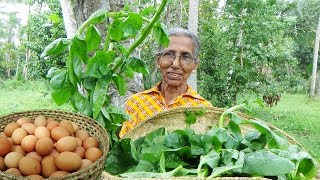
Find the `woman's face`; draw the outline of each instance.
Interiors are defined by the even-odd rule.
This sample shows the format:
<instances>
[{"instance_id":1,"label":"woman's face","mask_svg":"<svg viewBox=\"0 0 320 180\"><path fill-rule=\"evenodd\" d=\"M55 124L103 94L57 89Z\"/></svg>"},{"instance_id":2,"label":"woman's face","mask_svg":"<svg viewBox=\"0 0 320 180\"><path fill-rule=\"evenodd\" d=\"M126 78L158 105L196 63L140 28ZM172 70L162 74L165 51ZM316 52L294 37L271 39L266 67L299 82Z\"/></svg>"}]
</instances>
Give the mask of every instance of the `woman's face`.
<instances>
[{"instance_id":1,"label":"woman's face","mask_svg":"<svg viewBox=\"0 0 320 180\"><path fill-rule=\"evenodd\" d=\"M187 80L192 72L197 66L193 60L194 54L194 49L192 39L186 36L170 36L170 42L168 47L163 50L162 55L158 56L157 60L157 64L160 68L160 69L162 76L163 81L164 81L170 86L179 86L187 84ZM169 60L165 58L165 54L171 55L175 54L175 58L173 60ZM188 62L182 60L187 59L192 57L192 61Z\"/></svg>"}]
</instances>

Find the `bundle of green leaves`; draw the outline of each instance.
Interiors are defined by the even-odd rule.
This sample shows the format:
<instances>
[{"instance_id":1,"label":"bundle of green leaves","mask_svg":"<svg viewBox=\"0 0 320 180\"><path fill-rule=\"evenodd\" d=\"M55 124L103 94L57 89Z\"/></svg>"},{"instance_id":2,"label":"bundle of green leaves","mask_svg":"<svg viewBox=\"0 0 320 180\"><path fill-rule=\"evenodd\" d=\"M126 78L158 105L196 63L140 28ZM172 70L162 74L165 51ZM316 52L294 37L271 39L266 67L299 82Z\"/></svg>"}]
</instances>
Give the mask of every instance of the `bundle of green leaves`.
<instances>
[{"instance_id":1,"label":"bundle of green leaves","mask_svg":"<svg viewBox=\"0 0 320 180\"><path fill-rule=\"evenodd\" d=\"M236 118L231 118L227 125L221 126L223 123L209 131L202 134L197 134L189 128L178 130L168 133L165 128L161 128L149 133L145 136L134 140L127 138L115 143L106 161L105 170L113 175L117 175L128 178L167 178L173 176L215 177L219 176L238 177L246 176L251 177L253 176L280 179L311 179L317 175L318 165L316 161L298 144L291 142L282 134L275 130L270 129L270 127L262 121L250 119L240 119L237 115ZM250 128L244 129L245 125Z\"/></svg>"}]
</instances>

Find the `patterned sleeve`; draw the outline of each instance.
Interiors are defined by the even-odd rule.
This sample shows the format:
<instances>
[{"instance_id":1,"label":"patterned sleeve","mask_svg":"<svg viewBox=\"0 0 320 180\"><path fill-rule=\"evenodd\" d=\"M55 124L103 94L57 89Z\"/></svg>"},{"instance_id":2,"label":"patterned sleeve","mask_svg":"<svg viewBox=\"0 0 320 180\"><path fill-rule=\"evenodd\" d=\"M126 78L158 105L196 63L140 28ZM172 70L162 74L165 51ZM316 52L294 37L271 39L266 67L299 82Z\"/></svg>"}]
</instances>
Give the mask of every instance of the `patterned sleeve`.
<instances>
[{"instance_id":1,"label":"patterned sleeve","mask_svg":"<svg viewBox=\"0 0 320 180\"><path fill-rule=\"evenodd\" d=\"M123 124L121 130L119 134L119 137L122 138L128 131L134 127L134 124L132 123L134 120L136 115L134 114L136 114L132 107L128 104L131 104L128 102L132 101L132 98L129 98L126 103L125 105L126 113L129 115L131 119L128 120L123 122Z\"/></svg>"}]
</instances>

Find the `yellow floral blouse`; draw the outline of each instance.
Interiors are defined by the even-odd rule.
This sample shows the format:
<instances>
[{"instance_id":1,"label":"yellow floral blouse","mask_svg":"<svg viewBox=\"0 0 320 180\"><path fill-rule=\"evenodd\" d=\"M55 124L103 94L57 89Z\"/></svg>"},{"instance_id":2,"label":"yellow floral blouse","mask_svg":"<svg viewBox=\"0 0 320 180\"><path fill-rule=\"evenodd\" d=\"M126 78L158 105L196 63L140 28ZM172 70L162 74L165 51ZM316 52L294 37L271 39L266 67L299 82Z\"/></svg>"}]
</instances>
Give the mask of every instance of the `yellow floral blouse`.
<instances>
[{"instance_id":1,"label":"yellow floral blouse","mask_svg":"<svg viewBox=\"0 0 320 180\"><path fill-rule=\"evenodd\" d=\"M188 85L187 91L183 94L177 97L169 104L165 104L165 100L161 93L159 89L161 82L159 82L156 86L150 89L133 95L127 100L126 105L126 112L130 115L131 119L124 122L119 135L121 139L130 129L131 129L141 122L145 120L149 117L159 112L169 109L181 106L193 107L194 106L199 106L212 107L211 103L203 98L199 95Z\"/></svg>"}]
</instances>

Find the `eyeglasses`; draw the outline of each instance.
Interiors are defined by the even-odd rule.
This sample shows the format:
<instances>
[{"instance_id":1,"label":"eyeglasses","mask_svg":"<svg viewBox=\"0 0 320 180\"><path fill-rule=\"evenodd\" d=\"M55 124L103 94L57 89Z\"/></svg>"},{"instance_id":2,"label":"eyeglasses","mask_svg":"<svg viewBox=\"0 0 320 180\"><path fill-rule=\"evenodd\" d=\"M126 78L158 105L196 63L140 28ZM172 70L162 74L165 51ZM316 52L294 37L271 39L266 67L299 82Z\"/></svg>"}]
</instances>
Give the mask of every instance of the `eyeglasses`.
<instances>
[{"instance_id":1,"label":"eyeglasses","mask_svg":"<svg viewBox=\"0 0 320 180\"><path fill-rule=\"evenodd\" d=\"M191 63L196 61L197 59L188 53L181 53L179 57L179 60L181 64L185 64L187 65L191 64ZM177 55L174 51L168 51L166 52L162 52L157 55L160 55L162 59L163 57L163 60L171 62L173 62Z\"/></svg>"}]
</instances>

